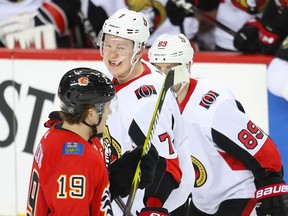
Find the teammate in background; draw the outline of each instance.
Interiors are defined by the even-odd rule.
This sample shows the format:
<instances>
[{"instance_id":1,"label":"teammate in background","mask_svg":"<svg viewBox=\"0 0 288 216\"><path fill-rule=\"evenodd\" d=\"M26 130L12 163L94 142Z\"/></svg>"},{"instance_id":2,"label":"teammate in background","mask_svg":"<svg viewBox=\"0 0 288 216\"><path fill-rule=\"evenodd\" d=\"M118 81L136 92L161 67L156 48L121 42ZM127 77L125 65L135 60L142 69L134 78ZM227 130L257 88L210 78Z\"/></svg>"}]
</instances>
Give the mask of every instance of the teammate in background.
<instances>
[{"instance_id":1,"label":"teammate in background","mask_svg":"<svg viewBox=\"0 0 288 216\"><path fill-rule=\"evenodd\" d=\"M175 34L182 33L186 35L192 42L194 41L199 29L199 21L195 18L194 14L188 13L184 13L183 10L179 10L175 5L172 5L170 0L126 0L127 5L128 9L139 12L142 12L148 20L150 28L150 37L147 43L147 47L150 47L159 35L168 32Z\"/></svg>"},{"instance_id":2,"label":"teammate in background","mask_svg":"<svg viewBox=\"0 0 288 216\"><path fill-rule=\"evenodd\" d=\"M270 0L260 0L262 1L254 0L245 0L241 1L233 0L226 0L224 1L220 1L217 11L216 20L236 32L240 30L240 29L245 23L251 19L256 17L261 18L263 12L269 1ZM216 50L221 51L238 51L234 44L233 45L234 36L227 32L216 26L215 32L215 36Z\"/></svg>"},{"instance_id":3,"label":"teammate in background","mask_svg":"<svg viewBox=\"0 0 288 216\"><path fill-rule=\"evenodd\" d=\"M49 116L50 120L45 123L45 127L50 128L48 132L44 135L35 154L28 197L27 211L27 215L46 215L52 213L63 215L112 215L110 203L110 194L112 199L129 192L136 167L140 159L142 151L142 147L137 147L133 151L125 152L121 158L111 164L107 164L106 156L109 155L109 149L105 148L100 141L104 131L106 119L115 107L115 90L111 80L99 71L88 68L76 68L67 72L63 77L60 83L58 93L61 103L61 107L62 111L57 111L51 112ZM140 189L146 187L152 180L158 157L157 151L153 148L151 148L148 155L142 158L141 169L144 175L139 184ZM107 168L109 172L110 188L109 186ZM52 201L56 205L51 205ZM87 209L82 207L87 205Z\"/></svg>"},{"instance_id":4,"label":"teammate in background","mask_svg":"<svg viewBox=\"0 0 288 216\"><path fill-rule=\"evenodd\" d=\"M281 1L275 0L271 0L266 7L262 17L260 18L248 20L239 30L236 35L234 39L234 44L237 49L242 52L247 53L261 53L270 55L274 55L277 49L278 49L282 42L288 34L288 1L286 0Z\"/></svg>"},{"instance_id":5,"label":"teammate in background","mask_svg":"<svg viewBox=\"0 0 288 216\"><path fill-rule=\"evenodd\" d=\"M81 5L80 0L37 0L39 1L31 0L14 1L4 0L0 0L0 6L1 10L0 17L0 47L14 48L19 44L20 48L29 48L34 46L37 48L43 48L70 47L73 42L71 38L71 30L79 23L79 19L77 15L80 10ZM40 46L44 43L44 47Z\"/></svg>"},{"instance_id":6,"label":"teammate in background","mask_svg":"<svg viewBox=\"0 0 288 216\"><path fill-rule=\"evenodd\" d=\"M189 10L193 11L191 7L194 5L196 7L200 10L214 17L216 16L217 8L218 8L219 0L202 0L198 1L192 0L168 0L165 8L167 12L170 22L181 27L179 29L183 29L184 20L188 17L193 17L197 19L199 23L199 27L198 32L194 32L193 41L191 41L191 37L186 32L182 30L181 32L177 33L169 31L163 32L161 33L177 34L181 33L185 35L190 41L195 51L202 50L215 50L215 39L214 34L215 26L209 22L200 14L195 13L195 14L188 11ZM155 37L153 41L154 42L157 37ZM161 34L157 35L158 36Z\"/></svg>"},{"instance_id":7,"label":"teammate in background","mask_svg":"<svg viewBox=\"0 0 288 216\"><path fill-rule=\"evenodd\" d=\"M102 33L99 37L99 41L100 51L109 74L113 77L112 81L115 86L118 103L118 108L116 113L109 116L107 121L108 129L108 133L104 136L103 140L112 140L112 146L113 160L117 160L123 152L135 147L143 144L143 140L145 140L164 78L162 74L155 72L155 68L150 64L141 59L149 36L149 25L145 17L142 13L133 11L126 9L120 9L107 19L104 24ZM160 157L156 169L153 183L146 188L143 202L143 195L144 191L138 190L136 196L132 209L132 215L141 209L140 216L153 214L168 215L167 209L163 208L164 203L171 198L171 192L178 187L181 180L182 173L179 167L179 159L175 147L175 143L180 143L180 136L175 136L178 123L174 123L174 116L164 103L155 131L152 142L158 151ZM190 191L184 191L184 196L178 196L178 200L174 198L171 205L166 207L171 211L185 203ZM171 97L176 102L171 93L165 97ZM114 211L118 206L113 207ZM121 214L120 210L117 214Z\"/></svg>"},{"instance_id":8,"label":"teammate in background","mask_svg":"<svg viewBox=\"0 0 288 216\"><path fill-rule=\"evenodd\" d=\"M266 80L267 86L270 92L277 96L281 97L288 101L288 35L285 40L284 39L281 45L277 51L274 58L273 58L268 67L266 73Z\"/></svg>"},{"instance_id":9,"label":"teammate in background","mask_svg":"<svg viewBox=\"0 0 288 216\"><path fill-rule=\"evenodd\" d=\"M173 87L184 120L185 136L188 136L190 148L187 152L191 157L196 174L196 178L192 194L192 201L190 206L189 215L206 216L242 216L253 215L252 211L256 204L256 211L259 216L269 215L278 216L288 216L288 188L283 179L283 171L281 158L276 145L260 128L249 119L241 105L234 97L228 88L220 84L208 80L191 78L189 83L182 83ZM183 35L171 35L165 34L160 36L149 50L148 54L150 62L165 74L172 68L179 67L185 67L189 75L193 61L193 51L187 38Z\"/></svg>"}]
</instances>

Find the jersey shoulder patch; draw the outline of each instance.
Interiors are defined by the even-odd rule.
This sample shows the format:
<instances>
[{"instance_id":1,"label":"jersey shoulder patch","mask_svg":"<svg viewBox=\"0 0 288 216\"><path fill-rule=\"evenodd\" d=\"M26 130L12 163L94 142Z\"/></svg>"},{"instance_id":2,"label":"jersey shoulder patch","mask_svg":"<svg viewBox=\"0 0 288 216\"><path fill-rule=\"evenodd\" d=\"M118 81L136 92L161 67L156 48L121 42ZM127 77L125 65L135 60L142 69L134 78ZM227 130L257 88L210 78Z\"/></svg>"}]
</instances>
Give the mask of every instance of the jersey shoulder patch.
<instances>
[{"instance_id":1,"label":"jersey shoulder patch","mask_svg":"<svg viewBox=\"0 0 288 216\"><path fill-rule=\"evenodd\" d=\"M82 143L76 142L68 142L64 143L62 151L63 155L68 155L66 154L72 155L70 154L79 155L83 155L84 149L84 145Z\"/></svg>"},{"instance_id":2,"label":"jersey shoulder patch","mask_svg":"<svg viewBox=\"0 0 288 216\"><path fill-rule=\"evenodd\" d=\"M134 92L136 96L138 99L139 101L142 98L149 97L154 94L156 95L157 94L156 89L154 86L155 85L144 85L140 86L138 89L137 88Z\"/></svg>"}]
</instances>

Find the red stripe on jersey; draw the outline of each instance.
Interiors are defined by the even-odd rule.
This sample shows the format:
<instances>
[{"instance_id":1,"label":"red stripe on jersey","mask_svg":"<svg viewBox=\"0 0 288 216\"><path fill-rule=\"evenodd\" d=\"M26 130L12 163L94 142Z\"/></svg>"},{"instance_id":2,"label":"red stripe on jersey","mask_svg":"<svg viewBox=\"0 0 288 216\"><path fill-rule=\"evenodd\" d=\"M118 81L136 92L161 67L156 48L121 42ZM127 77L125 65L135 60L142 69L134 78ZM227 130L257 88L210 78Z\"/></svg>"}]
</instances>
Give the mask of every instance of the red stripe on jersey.
<instances>
[{"instance_id":1,"label":"red stripe on jersey","mask_svg":"<svg viewBox=\"0 0 288 216\"><path fill-rule=\"evenodd\" d=\"M172 175L175 180L176 181L180 184L182 176L182 172L180 168L178 167L180 167L178 158L174 159L166 159L166 171L170 173L171 175L172 173Z\"/></svg>"},{"instance_id":2,"label":"red stripe on jersey","mask_svg":"<svg viewBox=\"0 0 288 216\"><path fill-rule=\"evenodd\" d=\"M143 73L139 76L133 79L129 80L129 81L122 84L119 84L119 83L116 77L113 77L112 82L114 84L116 92L120 91L120 90L139 78L152 73L150 69L147 65L142 62L142 64L144 68L144 69Z\"/></svg>"},{"instance_id":3,"label":"red stripe on jersey","mask_svg":"<svg viewBox=\"0 0 288 216\"><path fill-rule=\"evenodd\" d=\"M252 212L256 204L257 204L256 199L250 199L242 213L241 216L246 216L251 215Z\"/></svg>"},{"instance_id":4,"label":"red stripe on jersey","mask_svg":"<svg viewBox=\"0 0 288 216\"><path fill-rule=\"evenodd\" d=\"M218 152L226 162L232 170L247 170L247 169L242 161L241 161L237 159L231 155L225 152L222 152L218 151Z\"/></svg>"},{"instance_id":5,"label":"red stripe on jersey","mask_svg":"<svg viewBox=\"0 0 288 216\"><path fill-rule=\"evenodd\" d=\"M197 84L197 80L193 79L190 78L189 89L186 96L183 101L179 104L179 108L181 113L183 112L190 98L190 97L194 91L194 88L195 90Z\"/></svg>"},{"instance_id":6,"label":"red stripe on jersey","mask_svg":"<svg viewBox=\"0 0 288 216\"><path fill-rule=\"evenodd\" d=\"M50 14L46 13L53 22L57 28L57 31L62 35L64 35L66 32L68 28L68 23L66 17L66 16L62 10L61 9L61 8L56 5L52 3L45 2L44 1L43 6L49 13Z\"/></svg>"},{"instance_id":7,"label":"red stripe on jersey","mask_svg":"<svg viewBox=\"0 0 288 216\"><path fill-rule=\"evenodd\" d=\"M280 171L282 167L282 163L280 154L274 142L268 137L267 139L261 148L254 156L254 157L258 162L261 166L263 168L270 171L274 171L278 172Z\"/></svg>"}]
</instances>

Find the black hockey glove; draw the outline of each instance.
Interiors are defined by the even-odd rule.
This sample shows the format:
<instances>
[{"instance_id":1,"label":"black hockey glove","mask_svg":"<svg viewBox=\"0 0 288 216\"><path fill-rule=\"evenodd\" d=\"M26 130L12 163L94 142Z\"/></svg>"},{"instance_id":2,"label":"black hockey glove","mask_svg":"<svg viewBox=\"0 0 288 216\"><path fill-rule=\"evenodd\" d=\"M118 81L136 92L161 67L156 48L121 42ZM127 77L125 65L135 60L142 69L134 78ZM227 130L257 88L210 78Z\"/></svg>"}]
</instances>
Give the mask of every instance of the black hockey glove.
<instances>
[{"instance_id":1,"label":"black hockey glove","mask_svg":"<svg viewBox=\"0 0 288 216\"><path fill-rule=\"evenodd\" d=\"M137 216L149 216L153 215L162 216L169 216L168 210L164 208L156 207L145 207L147 208L143 208L139 214L137 211Z\"/></svg>"},{"instance_id":2,"label":"black hockey glove","mask_svg":"<svg viewBox=\"0 0 288 216\"><path fill-rule=\"evenodd\" d=\"M258 27L260 24L258 20L259 19L254 19L250 21L245 23L243 27L237 32L234 38L233 43L236 49L237 47L238 51L240 51L244 53L258 53L260 52L259 39L259 29Z\"/></svg>"},{"instance_id":3,"label":"black hockey glove","mask_svg":"<svg viewBox=\"0 0 288 216\"><path fill-rule=\"evenodd\" d=\"M185 17L192 16L194 16L195 15L191 13L184 9L184 7L190 8L188 6L194 3L194 0L181 1L177 0L168 0L168 1L165 7L167 14L167 16L172 24L181 26L183 24ZM179 4L179 6L176 5Z\"/></svg>"},{"instance_id":4,"label":"black hockey glove","mask_svg":"<svg viewBox=\"0 0 288 216\"><path fill-rule=\"evenodd\" d=\"M287 37L283 40L281 45L276 52L275 57L280 58L286 61L288 61L288 45L287 47L288 41L288 34Z\"/></svg>"},{"instance_id":5,"label":"black hockey glove","mask_svg":"<svg viewBox=\"0 0 288 216\"><path fill-rule=\"evenodd\" d=\"M60 111L52 111L49 115L48 118L50 119L48 120L44 123L44 127L49 128L50 128L57 123L63 120L61 119L60 115Z\"/></svg>"},{"instance_id":6,"label":"black hockey glove","mask_svg":"<svg viewBox=\"0 0 288 216\"><path fill-rule=\"evenodd\" d=\"M124 197L129 194L136 168L139 161L141 157L143 146L139 146L132 151L128 151L123 154L123 156L111 164L109 168L110 190L112 199L119 196ZM142 189L152 183L154 176L155 169L158 159L158 153L155 147L152 145L147 155L144 156L141 160L141 179L138 187Z\"/></svg>"},{"instance_id":7,"label":"black hockey glove","mask_svg":"<svg viewBox=\"0 0 288 216\"><path fill-rule=\"evenodd\" d=\"M277 177L273 177L261 181L256 183L257 191L256 189L255 196L257 203L256 208L257 216L265 216L269 215L274 216L288 216L288 187L282 179L283 178Z\"/></svg>"},{"instance_id":8,"label":"black hockey glove","mask_svg":"<svg viewBox=\"0 0 288 216\"><path fill-rule=\"evenodd\" d=\"M258 20L260 19L255 18L245 23L243 27L239 30L234 38L234 46L240 51L246 53L261 53L269 55L275 54L276 50L279 45L279 35L276 30L271 27L272 26L266 25L265 26Z\"/></svg>"},{"instance_id":9,"label":"black hockey glove","mask_svg":"<svg viewBox=\"0 0 288 216\"><path fill-rule=\"evenodd\" d=\"M143 157L140 165L141 171L141 180L139 184L139 188L143 189L150 185L153 181L154 177L155 169L159 158L158 153L156 149L152 144L151 147L148 153L148 154ZM135 171L134 172L135 174Z\"/></svg>"},{"instance_id":10,"label":"black hockey glove","mask_svg":"<svg viewBox=\"0 0 288 216\"><path fill-rule=\"evenodd\" d=\"M275 54L276 50L279 46L280 41L279 40L279 33L269 25L262 26L262 24L259 29L259 42L261 53L269 55L271 55Z\"/></svg>"},{"instance_id":11,"label":"black hockey glove","mask_svg":"<svg viewBox=\"0 0 288 216\"><path fill-rule=\"evenodd\" d=\"M75 26L77 22L77 15L78 13L81 9L81 1L79 0L52 0L52 2L59 6L66 16L66 17L68 21L69 28L71 28Z\"/></svg>"}]
</instances>

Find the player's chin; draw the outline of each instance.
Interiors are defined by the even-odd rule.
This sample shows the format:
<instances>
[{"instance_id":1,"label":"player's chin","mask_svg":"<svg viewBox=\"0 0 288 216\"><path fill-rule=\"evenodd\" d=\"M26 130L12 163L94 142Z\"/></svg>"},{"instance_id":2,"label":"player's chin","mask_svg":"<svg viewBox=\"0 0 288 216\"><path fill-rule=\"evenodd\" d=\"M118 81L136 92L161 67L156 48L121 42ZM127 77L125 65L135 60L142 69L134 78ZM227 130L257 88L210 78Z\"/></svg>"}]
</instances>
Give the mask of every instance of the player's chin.
<instances>
[{"instance_id":1,"label":"player's chin","mask_svg":"<svg viewBox=\"0 0 288 216\"><path fill-rule=\"evenodd\" d=\"M116 66L112 64L111 66L110 63L107 67L107 68L109 71L113 76L117 76L121 74L123 70L121 66L120 65Z\"/></svg>"}]
</instances>

